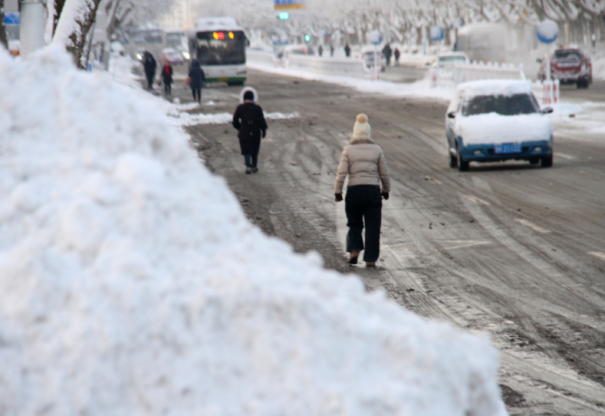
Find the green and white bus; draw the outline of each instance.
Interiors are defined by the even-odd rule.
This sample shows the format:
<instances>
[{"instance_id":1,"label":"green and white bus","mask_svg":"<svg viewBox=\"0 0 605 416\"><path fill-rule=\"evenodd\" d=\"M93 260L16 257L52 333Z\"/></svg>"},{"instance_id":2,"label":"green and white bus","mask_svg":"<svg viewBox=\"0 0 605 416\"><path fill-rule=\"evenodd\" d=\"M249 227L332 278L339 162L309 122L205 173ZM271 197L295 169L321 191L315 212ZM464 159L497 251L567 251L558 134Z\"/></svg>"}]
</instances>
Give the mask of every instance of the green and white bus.
<instances>
[{"instance_id":1,"label":"green and white bus","mask_svg":"<svg viewBox=\"0 0 605 416\"><path fill-rule=\"evenodd\" d=\"M246 48L247 40L243 28L239 27L234 18L223 17L198 19L195 29L188 33L190 58L199 60L206 76L206 83L225 82L229 85L243 85L247 79L246 62Z\"/></svg>"}]
</instances>

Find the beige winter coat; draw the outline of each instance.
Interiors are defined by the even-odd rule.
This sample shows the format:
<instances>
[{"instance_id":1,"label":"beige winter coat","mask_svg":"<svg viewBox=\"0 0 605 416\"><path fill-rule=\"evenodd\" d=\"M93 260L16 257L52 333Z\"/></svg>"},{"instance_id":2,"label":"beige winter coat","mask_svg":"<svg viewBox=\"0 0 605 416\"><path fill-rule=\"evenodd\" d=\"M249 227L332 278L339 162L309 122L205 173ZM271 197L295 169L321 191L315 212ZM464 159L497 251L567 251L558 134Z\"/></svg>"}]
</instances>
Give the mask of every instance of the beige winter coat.
<instances>
[{"instance_id":1,"label":"beige winter coat","mask_svg":"<svg viewBox=\"0 0 605 416\"><path fill-rule=\"evenodd\" d=\"M380 185L382 182L382 192L390 192L390 182L387 164L381 147L369 138L353 138L343 150L336 178L334 189L334 194L341 194L343 189L345 178L349 176L348 186L363 185Z\"/></svg>"}]
</instances>

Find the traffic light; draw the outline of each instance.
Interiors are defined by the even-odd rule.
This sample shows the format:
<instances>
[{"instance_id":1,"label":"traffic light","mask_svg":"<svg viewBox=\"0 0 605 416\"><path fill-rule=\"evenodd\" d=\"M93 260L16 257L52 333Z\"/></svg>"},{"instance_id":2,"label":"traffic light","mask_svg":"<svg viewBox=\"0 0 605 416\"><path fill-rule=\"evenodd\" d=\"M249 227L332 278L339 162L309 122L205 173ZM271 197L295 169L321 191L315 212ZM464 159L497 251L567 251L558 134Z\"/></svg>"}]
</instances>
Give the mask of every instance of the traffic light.
<instances>
[{"instance_id":1,"label":"traffic light","mask_svg":"<svg viewBox=\"0 0 605 416\"><path fill-rule=\"evenodd\" d=\"M307 34L304 36L304 38L306 42L310 42L311 38L311 36Z\"/></svg>"},{"instance_id":2,"label":"traffic light","mask_svg":"<svg viewBox=\"0 0 605 416\"><path fill-rule=\"evenodd\" d=\"M280 20L288 20L289 18L290 17L288 12L280 12L278 16Z\"/></svg>"}]
</instances>

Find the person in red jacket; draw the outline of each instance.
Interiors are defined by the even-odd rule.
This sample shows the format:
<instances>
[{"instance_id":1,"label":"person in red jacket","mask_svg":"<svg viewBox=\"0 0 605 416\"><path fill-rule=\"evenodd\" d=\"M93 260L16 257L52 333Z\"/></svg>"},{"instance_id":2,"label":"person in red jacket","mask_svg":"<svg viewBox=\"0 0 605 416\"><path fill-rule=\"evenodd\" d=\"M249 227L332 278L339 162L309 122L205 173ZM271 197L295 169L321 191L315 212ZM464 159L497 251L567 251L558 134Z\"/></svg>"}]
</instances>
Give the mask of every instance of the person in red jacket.
<instances>
[{"instance_id":1,"label":"person in red jacket","mask_svg":"<svg viewBox=\"0 0 605 416\"><path fill-rule=\"evenodd\" d=\"M173 81L172 74L173 76L173 69L169 62L166 62L162 70L161 77L164 84L164 88L166 96L167 95L171 95L171 85Z\"/></svg>"}]
</instances>

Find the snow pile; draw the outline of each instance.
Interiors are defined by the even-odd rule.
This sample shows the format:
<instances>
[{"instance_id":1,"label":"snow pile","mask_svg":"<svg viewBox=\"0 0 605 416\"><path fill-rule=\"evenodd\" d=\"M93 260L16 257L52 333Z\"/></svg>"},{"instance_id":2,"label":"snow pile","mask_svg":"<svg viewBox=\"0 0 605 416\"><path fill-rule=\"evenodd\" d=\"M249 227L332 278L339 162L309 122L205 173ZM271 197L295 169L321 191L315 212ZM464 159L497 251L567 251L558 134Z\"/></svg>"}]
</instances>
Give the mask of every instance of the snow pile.
<instances>
[{"instance_id":1,"label":"snow pile","mask_svg":"<svg viewBox=\"0 0 605 416\"><path fill-rule=\"evenodd\" d=\"M171 121L173 125L184 126L190 126L204 124L230 124L233 119L233 115L228 113L206 114L202 113L192 114L178 111L174 111L169 113L172 116ZM296 113L283 113L275 112L273 113L265 113L265 118L268 120L285 119L296 118L300 116Z\"/></svg>"},{"instance_id":2,"label":"snow pile","mask_svg":"<svg viewBox=\"0 0 605 416\"><path fill-rule=\"evenodd\" d=\"M464 117L459 117L456 122L455 129L458 135L462 137L464 145L473 144L487 144L518 143L529 141L550 140L553 133L553 127L551 121L546 117L538 113L525 115L505 116L495 113L489 113Z\"/></svg>"},{"instance_id":3,"label":"snow pile","mask_svg":"<svg viewBox=\"0 0 605 416\"><path fill-rule=\"evenodd\" d=\"M113 82L109 75L77 72L60 49L49 49L23 64L0 52L0 162L2 166L0 220L0 413L4 416L44 414L49 416L236 415L454 415L497 416L506 414L497 385L497 353L487 337L460 332L448 324L427 321L400 308L381 293L367 294L360 280L323 270L318 254L296 255L286 243L265 236L249 223L223 179L211 175L197 160L180 128L174 127L162 109L133 89Z\"/></svg>"},{"instance_id":4,"label":"snow pile","mask_svg":"<svg viewBox=\"0 0 605 416\"><path fill-rule=\"evenodd\" d=\"M467 99L475 96L494 95L498 95L511 96L517 94L532 94L533 90L531 82L527 81L513 80L486 80L466 82L457 86L457 91L462 93Z\"/></svg>"}]
</instances>

